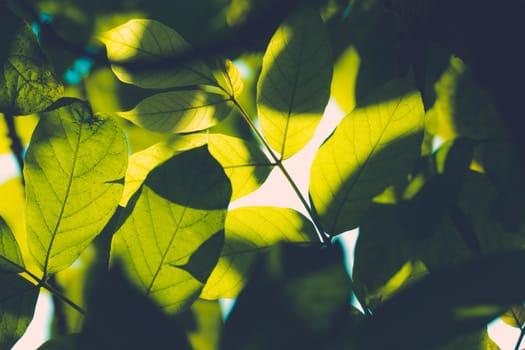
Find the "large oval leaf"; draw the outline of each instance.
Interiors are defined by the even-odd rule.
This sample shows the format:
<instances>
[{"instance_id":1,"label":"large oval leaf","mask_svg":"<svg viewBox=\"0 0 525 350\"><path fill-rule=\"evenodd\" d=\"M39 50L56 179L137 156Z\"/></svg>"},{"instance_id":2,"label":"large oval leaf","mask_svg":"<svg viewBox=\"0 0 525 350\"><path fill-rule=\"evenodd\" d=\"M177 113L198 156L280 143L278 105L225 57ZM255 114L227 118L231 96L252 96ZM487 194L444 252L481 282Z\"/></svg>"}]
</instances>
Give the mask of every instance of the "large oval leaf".
<instances>
[{"instance_id":1,"label":"large oval leaf","mask_svg":"<svg viewBox=\"0 0 525 350\"><path fill-rule=\"evenodd\" d=\"M310 195L314 206L327 233L336 234L355 228L359 223L360 219L373 197L408 173L419 153L421 143L424 111L420 94L413 91L411 79L407 78L390 82L375 93L363 107L358 108L345 117L332 135L319 150L313 163L311 172Z\"/></svg>"},{"instance_id":2,"label":"large oval leaf","mask_svg":"<svg viewBox=\"0 0 525 350\"><path fill-rule=\"evenodd\" d=\"M264 56L262 69L257 88L257 106L262 130L271 147L281 154L282 159L292 156L305 146L312 137L325 109L330 93L330 86L332 74L332 61L328 35L319 14L309 7L305 7L302 11L297 12L282 24L272 38Z\"/></svg>"},{"instance_id":3,"label":"large oval leaf","mask_svg":"<svg viewBox=\"0 0 525 350\"><path fill-rule=\"evenodd\" d=\"M231 193L230 184L222 169L203 146L195 149L176 155L152 171L148 176L133 206L128 204L125 213L125 220L115 234L112 244L112 259L120 259L127 273L140 290L154 299L168 312L180 312L196 299L216 263L223 245L225 216Z\"/></svg>"},{"instance_id":4,"label":"large oval leaf","mask_svg":"<svg viewBox=\"0 0 525 350\"><path fill-rule=\"evenodd\" d=\"M187 91L173 91L157 94L147 98L141 102L132 110L125 112L119 112L118 115L148 130L163 133L184 133L207 129L215 125L227 116L231 109L228 103L229 99L219 94L197 90L191 90Z\"/></svg>"},{"instance_id":5,"label":"large oval leaf","mask_svg":"<svg viewBox=\"0 0 525 350\"><path fill-rule=\"evenodd\" d=\"M146 88L154 88L158 89L203 84L216 85L216 81L210 69L202 63L198 62L172 67L166 64L169 58L187 51L189 46L186 42L177 32L161 23L153 20L139 19L134 19L101 35L100 40L106 45L109 59L119 63L135 64L135 67L126 67L112 64L112 70L121 81ZM160 61L161 67L156 66Z\"/></svg>"},{"instance_id":6,"label":"large oval leaf","mask_svg":"<svg viewBox=\"0 0 525 350\"><path fill-rule=\"evenodd\" d=\"M229 212L226 221L226 227L225 244L218 262L200 296L207 299L228 298L235 298L242 289L251 273L255 262L258 257L276 244L283 241L295 243L314 242L319 240L311 222L298 212L288 208L264 207L242 207Z\"/></svg>"},{"instance_id":7,"label":"large oval leaf","mask_svg":"<svg viewBox=\"0 0 525 350\"><path fill-rule=\"evenodd\" d=\"M57 79L51 67L41 49L31 28L13 13L0 5L0 30L2 34L0 38L0 91L0 112L15 115L24 115L40 111L46 108L63 93L63 86Z\"/></svg>"},{"instance_id":8,"label":"large oval leaf","mask_svg":"<svg viewBox=\"0 0 525 350\"><path fill-rule=\"evenodd\" d=\"M10 350L12 347L24 333L29 324L32 319L39 291L39 288L15 273L0 273L0 350Z\"/></svg>"},{"instance_id":9,"label":"large oval leaf","mask_svg":"<svg viewBox=\"0 0 525 350\"><path fill-rule=\"evenodd\" d=\"M54 110L44 113L34 133L27 154L24 172L27 188L26 221L29 250L46 275L67 268L91 241L100 232L112 215L118 204L123 188L120 182L124 176L127 160L127 145L124 134L112 119L102 119L93 115L88 105L79 100L69 99L62 101L62 106Z\"/></svg>"}]
</instances>

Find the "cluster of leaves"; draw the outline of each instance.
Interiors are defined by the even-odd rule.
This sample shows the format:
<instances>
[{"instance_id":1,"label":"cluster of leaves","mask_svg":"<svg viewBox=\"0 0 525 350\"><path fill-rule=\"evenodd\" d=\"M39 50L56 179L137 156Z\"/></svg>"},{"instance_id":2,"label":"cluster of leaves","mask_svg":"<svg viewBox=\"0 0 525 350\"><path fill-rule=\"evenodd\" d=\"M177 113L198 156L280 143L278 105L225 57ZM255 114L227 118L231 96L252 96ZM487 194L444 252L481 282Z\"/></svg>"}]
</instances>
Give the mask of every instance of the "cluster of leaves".
<instances>
[{"instance_id":1,"label":"cluster of leaves","mask_svg":"<svg viewBox=\"0 0 525 350\"><path fill-rule=\"evenodd\" d=\"M423 19L437 12L435 1L347 1L287 2L277 27L259 54L248 53L242 34L223 43L258 78L242 77L236 64L213 51L194 50L178 32L156 20L136 19L138 10L100 19L106 9L99 3L91 32L105 47L107 56L80 86L64 86L56 73L64 70L49 26L38 39L25 19L25 8L0 2L0 24L5 34L0 41L0 110L8 124L39 115L24 160L22 190L13 181L2 184L0 194L11 203L0 207L0 290L0 349L9 349L22 335L31 320L39 291L45 288L69 308L56 312L55 337L39 349L145 348L202 349L498 349L486 333L486 323L506 312L505 321L524 332L525 281L518 275L525 263L524 207L519 198L524 191L522 163L507 124L501 121L502 100L478 80L476 70L468 65L471 55L456 51L457 43L444 35L433 41L418 32ZM306 148L315 134L331 97L347 114L317 150L312 164L303 165L310 178L305 198L285 162ZM259 189L272 171L282 172L304 209L246 205L232 210L230 203ZM246 30L252 13L267 9L256 1L232 1L220 20ZM353 270L348 275L336 236L359 227ZM66 9L82 8L72 0L62 7L50 0L39 3L40 9L60 18ZM233 312L223 325L219 298L237 298ZM226 9L227 3L194 1L196 8ZM351 305L352 297L360 304L362 312ZM185 21L189 29L201 24ZM23 204L24 223L19 222Z\"/></svg>"}]
</instances>

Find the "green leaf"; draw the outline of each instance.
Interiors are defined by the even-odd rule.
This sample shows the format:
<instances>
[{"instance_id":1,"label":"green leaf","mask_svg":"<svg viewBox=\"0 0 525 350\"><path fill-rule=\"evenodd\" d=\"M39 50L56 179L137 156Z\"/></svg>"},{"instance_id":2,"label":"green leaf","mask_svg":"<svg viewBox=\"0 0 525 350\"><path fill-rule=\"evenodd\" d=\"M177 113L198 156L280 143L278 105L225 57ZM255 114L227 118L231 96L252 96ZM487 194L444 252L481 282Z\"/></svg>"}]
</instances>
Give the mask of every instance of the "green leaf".
<instances>
[{"instance_id":1,"label":"green leaf","mask_svg":"<svg viewBox=\"0 0 525 350\"><path fill-rule=\"evenodd\" d=\"M243 82L239 71L235 65L232 61L228 59L224 59L224 61L220 62L221 68L219 72L219 85L226 90L229 96L238 97L241 93L243 89Z\"/></svg>"},{"instance_id":2,"label":"green leaf","mask_svg":"<svg viewBox=\"0 0 525 350\"><path fill-rule=\"evenodd\" d=\"M281 154L282 159L288 158L296 153L304 147L312 137L320 121L329 98L332 73L332 62L330 40L318 12L307 6L302 10L295 13L282 24L272 38L264 55L262 70L257 87L257 106L261 128L271 147Z\"/></svg>"},{"instance_id":3,"label":"green leaf","mask_svg":"<svg viewBox=\"0 0 525 350\"><path fill-rule=\"evenodd\" d=\"M428 350L455 350L459 349L480 350L500 350L499 346L492 341L488 335L486 327L483 327L481 330L467 333L457 337L453 337L444 345L433 347Z\"/></svg>"},{"instance_id":4,"label":"green leaf","mask_svg":"<svg viewBox=\"0 0 525 350\"><path fill-rule=\"evenodd\" d=\"M80 344L81 339L79 334L68 334L68 335L57 337L50 340L41 345L37 350L78 350L81 346L81 342Z\"/></svg>"},{"instance_id":5,"label":"green leaf","mask_svg":"<svg viewBox=\"0 0 525 350\"><path fill-rule=\"evenodd\" d=\"M418 282L400 292L376 309L373 316L356 329L357 341L363 348L375 350L387 348L404 349L425 349L431 346L437 346L457 336L478 330L507 309L511 305L523 302L525 293L525 282L509 271L516 271L516 267L525 266L525 251L514 251L485 256L453 267L434 271ZM513 288L501 288L510 284Z\"/></svg>"},{"instance_id":6,"label":"green leaf","mask_svg":"<svg viewBox=\"0 0 525 350\"><path fill-rule=\"evenodd\" d=\"M512 327L518 328L522 329L521 328L525 323L525 309L524 305L520 304L521 305L515 305L510 308L506 313L501 316L501 318L504 322Z\"/></svg>"},{"instance_id":7,"label":"green leaf","mask_svg":"<svg viewBox=\"0 0 525 350\"><path fill-rule=\"evenodd\" d=\"M228 103L229 99L219 94L197 90L191 90L187 91L173 91L156 94L143 100L132 110L125 112L117 112L119 116L128 120L150 131L165 133L187 133L206 129L215 125L227 116L231 109Z\"/></svg>"},{"instance_id":8,"label":"green leaf","mask_svg":"<svg viewBox=\"0 0 525 350\"><path fill-rule=\"evenodd\" d=\"M121 182L124 176L127 160L127 147L125 136L113 120L100 118L93 115L88 105L82 101L71 99L64 99L58 108L44 113L34 133L27 153L24 172L27 187L26 221L29 250L44 272L44 276L61 270L68 267L100 232L115 211L123 189Z\"/></svg>"},{"instance_id":9,"label":"green leaf","mask_svg":"<svg viewBox=\"0 0 525 350\"><path fill-rule=\"evenodd\" d=\"M125 207L134 193L140 188L147 176L153 169L166 161L178 153L201 146L206 144L206 135L185 135L181 136L175 136L165 141L155 144L144 150L135 153L130 156L126 173L125 178L123 194L119 204Z\"/></svg>"},{"instance_id":10,"label":"green leaf","mask_svg":"<svg viewBox=\"0 0 525 350\"><path fill-rule=\"evenodd\" d=\"M221 134L207 134L209 151L222 166L226 174L229 178L232 184L232 201L248 194L259 188L267 178L273 168L257 143L239 138L229 136Z\"/></svg>"},{"instance_id":11,"label":"green leaf","mask_svg":"<svg viewBox=\"0 0 525 350\"><path fill-rule=\"evenodd\" d=\"M193 350L200 350L219 349L219 342L222 330L223 330L223 317L220 304L218 300L209 301L209 300L197 299L186 312L178 317L178 321L185 329Z\"/></svg>"},{"instance_id":12,"label":"green leaf","mask_svg":"<svg viewBox=\"0 0 525 350\"><path fill-rule=\"evenodd\" d=\"M346 333L350 316L350 282L343 263L343 255L339 245L322 251L319 247L305 247L283 244L269 251L257 265L252 278L238 298L235 306L226 323L221 349L243 349L332 349L331 345L339 342Z\"/></svg>"},{"instance_id":13,"label":"green leaf","mask_svg":"<svg viewBox=\"0 0 525 350\"><path fill-rule=\"evenodd\" d=\"M2 274L0 276L0 350L9 350L24 333L27 327L32 319L39 291L39 288L15 273Z\"/></svg>"},{"instance_id":14,"label":"green leaf","mask_svg":"<svg viewBox=\"0 0 525 350\"><path fill-rule=\"evenodd\" d=\"M201 296L206 299L229 298L235 298L242 289L252 271L257 258L273 246L280 242L304 243L318 241L318 237L311 222L298 212L288 208L264 207L242 207L228 212L226 220L225 243L218 263L210 276Z\"/></svg>"},{"instance_id":15,"label":"green leaf","mask_svg":"<svg viewBox=\"0 0 525 350\"><path fill-rule=\"evenodd\" d=\"M85 317L84 326L79 337L78 345L80 350L97 349L118 349L141 350L151 348L152 344L158 349L191 349L184 333L173 319L164 314L160 308L147 298L126 279L118 262L110 271L96 281L91 292L87 297L87 313Z\"/></svg>"},{"instance_id":16,"label":"green leaf","mask_svg":"<svg viewBox=\"0 0 525 350\"><path fill-rule=\"evenodd\" d=\"M18 273L23 271L24 264L23 259L16 240L11 230L6 223L2 217L0 217L0 274L4 272L4 271L9 272Z\"/></svg>"},{"instance_id":17,"label":"green leaf","mask_svg":"<svg viewBox=\"0 0 525 350\"><path fill-rule=\"evenodd\" d=\"M370 97L370 102L364 107L359 107L345 117L331 136L320 148L314 160L311 171L310 194L314 206L327 233L334 235L357 227L372 198L380 193L387 187L407 175L419 154L422 134L424 111L420 95L412 89L413 84L410 78L391 81ZM392 99L386 99L392 96L399 96Z\"/></svg>"},{"instance_id":18,"label":"green leaf","mask_svg":"<svg viewBox=\"0 0 525 350\"><path fill-rule=\"evenodd\" d=\"M138 67L126 67L113 64L111 69L121 81L145 88L154 88L159 89L203 84L212 85L217 84L210 69L202 63L198 62L172 67L165 65L160 68L154 66L159 63L166 63L169 58L187 51L190 47L183 38L174 30L157 21L144 19L133 19L101 35L100 40L106 45L109 59L115 62L121 63L136 64Z\"/></svg>"},{"instance_id":19,"label":"green leaf","mask_svg":"<svg viewBox=\"0 0 525 350\"><path fill-rule=\"evenodd\" d=\"M208 276L216 263L223 245L225 216L231 193L230 184L222 169L203 146L176 155L152 171L148 176L133 206L128 205L125 210L125 220L114 236L112 244L112 258L121 260L126 272L141 291L155 300L168 312L179 312L183 310L197 298Z\"/></svg>"},{"instance_id":20,"label":"green leaf","mask_svg":"<svg viewBox=\"0 0 525 350\"><path fill-rule=\"evenodd\" d=\"M43 110L53 103L63 92L63 86L57 79L51 67L41 49L30 27L4 6L0 5L0 31L3 33L0 40L0 83L0 112L12 115L26 115Z\"/></svg>"}]
</instances>

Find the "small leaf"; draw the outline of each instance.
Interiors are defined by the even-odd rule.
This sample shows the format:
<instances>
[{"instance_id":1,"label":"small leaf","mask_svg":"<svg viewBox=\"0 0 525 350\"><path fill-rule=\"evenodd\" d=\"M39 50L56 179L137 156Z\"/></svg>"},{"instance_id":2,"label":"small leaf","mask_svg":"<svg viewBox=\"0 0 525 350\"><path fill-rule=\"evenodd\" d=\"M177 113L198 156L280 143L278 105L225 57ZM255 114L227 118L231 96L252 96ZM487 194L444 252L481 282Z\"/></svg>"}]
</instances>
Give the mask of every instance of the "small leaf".
<instances>
[{"instance_id":1,"label":"small leaf","mask_svg":"<svg viewBox=\"0 0 525 350\"><path fill-rule=\"evenodd\" d=\"M252 271L256 258L279 242L290 242L294 243L317 242L318 238L311 222L298 212L288 208L262 207L242 207L228 212L226 220L225 243L218 263L210 276L201 295L204 299L235 298L242 289Z\"/></svg>"},{"instance_id":2,"label":"small leaf","mask_svg":"<svg viewBox=\"0 0 525 350\"><path fill-rule=\"evenodd\" d=\"M103 228L114 212L121 196L123 186L118 182L123 179L127 160L127 144L122 132L112 119L101 119L93 115L88 105L78 100L63 100L61 107L44 113L34 133L27 154L24 171L27 189L26 221L29 250L46 275L67 268L80 254Z\"/></svg>"},{"instance_id":3,"label":"small leaf","mask_svg":"<svg viewBox=\"0 0 525 350\"><path fill-rule=\"evenodd\" d=\"M188 50L189 46L183 38L175 31L161 23L153 20L139 19L133 19L101 35L100 40L106 45L109 59L119 63L138 64L135 68L112 65L112 70L121 81L145 88L154 88L159 89L204 84L213 85L217 84L210 69L202 63L198 62L172 67L155 68L157 62L166 63L167 59L178 54L182 54Z\"/></svg>"},{"instance_id":4,"label":"small leaf","mask_svg":"<svg viewBox=\"0 0 525 350\"><path fill-rule=\"evenodd\" d=\"M407 175L420 152L424 112L420 94L413 91L411 78L392 81L375 93L365 107L359 107L345 117L331 136L321 147L314 160L311 172L310 195L314 206L327 233L334 235L357 227L363 214L374 196L378 195L388 186Z\"/></svg>"},{"instance_id":5,"label":"small leaf","mask_svg":"<svg viewBox=\"0 0 525 350\"><path fill-rule=\"evenodd\" d=\"M521 304L519 305L515 305L510 308L506 313L501 316L501 318L504 322L512 327L519 328L521 328L525 323L525 307Z\"/></svg>"},{"instance_id":6,"label":"small leaf","mask_svg":"<svg viewBox=\"0 0 525 350\"><path fill-rule=\"evenodd\" d=\"M0 31L3 33L0 40L0 85L0 112L13 115L25 115L41 111L53 103L63 92L63 86L57 79L51 67L41 49L30 27L4 6L0 5Z\"/></svg>"},{"instance_id":7,"label":"small leaf","mask_svg":"<svg viewBox=\"0 0 525 350\"><path fill-rule=\"evenodd\" d=\"M150 131L165 133L184 133L197 131L206 129L215 125L227 116L231 110L228 102L230 100L221 95L209 92L198 90L191 90L187 91L173 91L156 94L143 100L132 110L125 112L117 112L119 116L128 120Z\"/></svg>"},{"instance_id":8,"label":"small leaf","mask_svg":"<svg viewBox=\"0 0 525 350\"><path fill-rule=\"evenodd\" d=\"M18 273L23 271L24 264L23 259L16 240L11 230L6 223L2 217L0 217L0 273L5 271L9 272Z\"/></svg>"},{"instance_id":9,"label":"small leaf","mask_svg":"<svg viewBox=\"0 0 525 350\"><path fill-rule=\"evenodd\" d=\"M119 264L115 264L111 271L95 281L92 291L87 297L87 312L82 331L78 339L78 349L82 350L101 349L118 349L141 350L151 348L153 343L157 349L191 349L184 333L173 320L163 313L161 309L148 299L127 280L122 272Z\"/></svg>"},{"instance_id":10,"label":"small leaf","mask_svg":"<svg viewBox=\"0 0 525 350\"><path fill-rule=\"evenodd\" d=\"M220 134L208 134L208 143L210 152L223 167L232 184L232 201L248 194L259 188L264 182L273 168L257 143L238 138Z\"/></svg>"},{"instance_id":11,"label":"small leaf","mask_svg":"<svg viewBox=\"0 0 525 350\"><path fill-rule=\"evenodd\" d=\"M15 273L8 273L6 274L0 273L0 350L10 350L12 347L24 333L29 324L32 319L39 291L39 288Z\"/></svg>"},{"instance_id":12,"label":"small leaf","mask_svg":"<svg viewBox=\"0 0 525 350\"><path fill-rule=\"evenodd\" d=\"M168 312L181 312L198 297L204 282L217 262L223 242L224 222L231 193L230 184L222 169L203 146L176 155L152 171L148 176L133 206L126 207L124 216L125 220L115 234L112 243L112 259L122 260L124 269L141 292L151 297ZM201 258L195 260L195 254Z\"/></svg>"},{"instance_id":13,"label":"small leaf","mask_svg":"<svg viewBox=\"0 0 525 350\"><path fill-rule=\"evenodd\" d=\"M165 141L155 144L144 150L135 153L130 156L126 173L123 194L119 204L125 207L132 196L141 186L149 173L156 167L169 159L178 153L191 149L202 146L206 143L206 135L191 135L175 136Z\"/></svg>"},{"instance_id":14,"label":"small leaf","mask_svg":"<svg viewBox=\"0 0 525 350\"><path fill-rule=\"evenodd\" d=\"M225 59L221 64L220 77L223 82L220 83L221 87L225 89L228 94L233 97L237 97L241 94L243 87L243 82L239 71L233 62L229 59Z\"/></svg>"},{"instance_id":15,"label":"small leaf","mask_svg":"<svg viewBox=\"0 0 525 350\"><path fill-rule=\"evenodd\" d=\"M329 98L332 73L332 60L328 34L318 13L310 7L306 6L303 10L295 13L282 24L272 38L264 55L262 70L257 87L257 106L262 130L271 147L281 154L282 159L288 158L296 153L304 147L312 137L320 121Z\"/></svg>"}]
</instances>

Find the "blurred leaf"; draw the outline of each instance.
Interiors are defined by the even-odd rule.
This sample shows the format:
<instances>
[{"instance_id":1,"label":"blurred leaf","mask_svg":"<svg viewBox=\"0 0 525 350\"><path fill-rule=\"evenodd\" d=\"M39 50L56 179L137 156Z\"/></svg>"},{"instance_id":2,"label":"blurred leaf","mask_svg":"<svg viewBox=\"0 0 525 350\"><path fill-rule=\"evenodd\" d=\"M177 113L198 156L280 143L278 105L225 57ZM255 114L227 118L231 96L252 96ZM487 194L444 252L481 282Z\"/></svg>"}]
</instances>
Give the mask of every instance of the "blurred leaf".
<instances>
[{"instance_id":1,"label":"blurred leaf","mask_svg":"<svg viewBox=\"0 0 525 350\"><path fill-rule=\"evenodd\" d=\"M252 272L257 258L273 246L280 242L304 243L309 242L318 242L319 240L311 222L298 212L288 208L262 207L243 207L228 211L225 229L225 243L218 262L203 290L201 297L206 299L229 298L235 298L242 289Z\"/></svg>"},{"instance_id":2,"label":"blurred leaf","mask_svg":"<svg viewBox=\"0 0 525 350\"><path fill-rule=\"evenodd\" d=\"M179 316L178 320L183 327L187 334L193 350L203 350L218 349L219 345L219 340L223 327L223 318L221 309L218 300L211 301L209 300L197 299L186 312Z\"/></svg>"},{"instance_id":3,"label":"blurred leaf","mask_svg":"<svg viewBox=\"0 0 525 350\"><path fill-rule=\"evenodd\" d=\"M310 195L314 206L327 233L335 235L354 228L358 226L362 216L374 196L380 193L389 185L406 176L411 169L420 151L424 113L422 101L418 93L412 90L413 83L409 77L404 79L392 81L383 87L372 96L366 107L359 107L345 117L336 130L318 151L313 163L311 172ZM393 94L401 96L392 100L384 100Z\"/></svg>"},{"instance_id":4,"label":"blurred leaf","mask_svg":"<svg viewBox=\"0 0 525 350\"><path fill-rule=\"evenodd\" d=\"M147 178L133 205L128 205L124 212L124 221L114 236L112 244L112 258L122 261L124 269L141 292L151 297L168 312L180 312L192 303L198 296L208 276L216 263L223 245L225 216L231 193L230 184L222 169L203 146L176 155L152 171Z\"/></svg>"},{"instance_id":5,"label":"blurred leaf","mask_svg":"<svg viewBox=\"0 0 525 350\"><path fill-rule=\"evenodd\" d=\"M70 334L63 336L54 338L46 342L40 346L37 350L76 350L81 348L80 339L81 339L79 334Z\"/></svg>"},{"instance_id":6,"label":"blurred leaf","mask_svg":"<svg viewBox=\"0 0 525 350\"><path fill-rule=\"evenodd\" d=\"M232 201L248 194L259 188L264 182L273 168L257 143L239 138L229 136L221 134L208 134L207 137L210 152L221 165L232 184Z\"/></svg>"},{"instance_id":7,"label":"blurred leaf","mask_svg":"<svg viewBox=\"0 0 525 350\"><path fill-rule=\"evenodd\" d=\"M357 341L359 345L371 350L387 348L424 349L442 344L456 336L480 329L512 305L523 301L525 293L525 281L508 272L525 265L525 251L515 251L486 256L449 268L431 272L428 276L393 297L375 310L374 315L356 329ZM506 285L512 285L512 288L501 288Z\"/></svg>"},{"instance_id":8,"label":"blurred leaf","mask_svg":"<svg viewBox=\"0 0 525 350\"><path fill-rule=\"evenodd\" d=\"M435 347L430 347L432 348L428 350L455 350L459 349L480 350L500 350L499 346L491 340L487 332L486 326L481 329L482 330L467 333L456 337L453 337L443 345Z\"/></svg>"},{"instance_id":9,"label":"blurred leaf","mask_svg":"<svg viewBox=\"0 0 525 350\"><path fill-rule=\"evenodd\" d=\"M0 85L0 112L12 115L26 115L43 110L53 103L63 92L63 86L57 79L39 45L35 36L30 27L0 3L0 30L3 34L0 40Z\"/></svg>"},{"instance_id":10,"label":"blurred leaf","mask_svg":"<svg viewBox=\"0 0 525 350\"><path fill-rule=\"evenodd\" d=\"M24 264L23 259L16 240L11 230L7 225L3 218L0 216L0 274L5 272L18 273L23 271Z\"/></svg>"},{"instance_id":11,"label":"blurred leaf","mask_svg":"<svg viewBox=\"0 0 525 350\"><path fill-rule=\"evenodd\" d=\"M296 153L306 145L312 137L320 121L329 97L329 91L332 74L332 61L328 35L318 12L307 5L303 10L293 14L282 24L272 38L264 55L262 70L257 86L257 105L260 122L263 133L272 148L279 152L283 159L288 158Z\"/></svg>"},{"instance_id":12,"label":"blurred leaf","mask_svg":"<svg viewBox=\"0 0 525 350\"><path fill-rule=\"evenodd\" d=\"M525 307L521 304L519 305L515 305L510 308L506 313L501 316L501 319L507 324L513 327L522 329L521 328L525 323Z\"/></svg>"},{"instance_id":13,"label":"blurred leaf","mask_svg":"<svg viewBox=\"0 0 525 350\"><path fill-rule=\"evenodd\" d=\"M92 289L92 294L88 296L88 306L83 329L79 337L79 350L90 349L120 349L141 350L150 348L153 343L157 349L190 349L186 336L173 320L163 313L161 309L134 287L123 275L120 265L116 263L114 268L104 276L101 276Z\"/></svg>"},{"instance_id":14,"label":"blurred leaf","mask_svg":"<svg viewBox=\"0 0 525 350\"><path fill-rule=\"evenodd\" d=\"M125 68L117 65L112 65L113 71L121 81L145 88L153 88L160 89L203 84L216 85L217 83L210 69L202 63L198 62L187 64L172 68L155 68L155 63L174 55L181 54L189 49L189 45L177 32L161 23L153 20L139 19L134 19L101 35L100 40L106 45L109 59L115 62L124 63L147 64L148 67Z\"/></svg>"},{"instance_id":15,"label":"blurred leaf","mask_svg":"<svg viewBox=\"0 0 525 350\"><path fill-rule=\"evenodd\" d=\"M215 125L223 119L230 113L231 109L228 101L230 100L219 94L197 90L191 90L187 91L172 91L156 94L143 100L132 110L125 112L117 112L119 116L128 120L150 131L165 133L184 133L197 131L207 129Z\"/></svg>"},{"instance_id":16,"label":"blurred leaf","mask_svg":"<svg viewBox=\"0 0 525 350\"><path fill-rule=\"evenodd\" d=\"M354 46L351 46L342 53L335 63L333 78L331 85L331 92L337 103L346 114L350 113L354 108L356 104L355 91L355 87L359 71L360 61L360 57Z\"/></svg>"},{"instance_id":17,"label":"blurred leaf","mask_svg":"<svg viewBox=\"0 0 525 350\"><path fill-rule=\"evenodd\" d=\"M347 330L350 312L350 282L343 263L342 251L338 245L328 249L322 250L317 247L303 247L291 245L280 245L267 253L257 264L252 278L239 296L235 306L226 323L221 349L313 349L330 348L342 338Z\"/></svg>"},{"instance_id":18,"label":"blurred leaf","mask_svg":"<svg viewBox=\"0 0 525 350\"><path fill-rule=\"evenodd\" d=\"M27 223L28 245L32 255L44 272L44 276L61 270L71 265L84 249L101 230L112 215L117 206L123 187L119 182L123 179L127 160L127 145L123 133L111 119L102 119L93 115L87 103L72 99L64 99L56 109L43 113L40 121L33 135L32 141L27 152L24 173L27 189L26 219Z\"/></svg>"},{"instance_id":19,"label":"blurred leaf","mask_svg":"<svg viewBox=\"0 0 525 350\"><path fill-rule=\"evenodd\" d=\"M12 347L24 333L29 324L32 319L39 291L39 288L15 273L0 273L0 350L10 350Z\"/></svg>"},{"instance_id":20,"label":"blurred leaf","mask_svg":"<svg viewBox=\"0 0 525 350\"><path fill-rule=\"evenodd\" d=\"M131 155L128 162L128 166L125 177L125 182L122 197L119 205L126 206L134 193L139 189L148 175L152 170L178 153L204 145L206 142L206 135L189 135L187 136L175 136L165 141L156 144L142 151L137 152Z\"/></svg>"}]
</instances>

